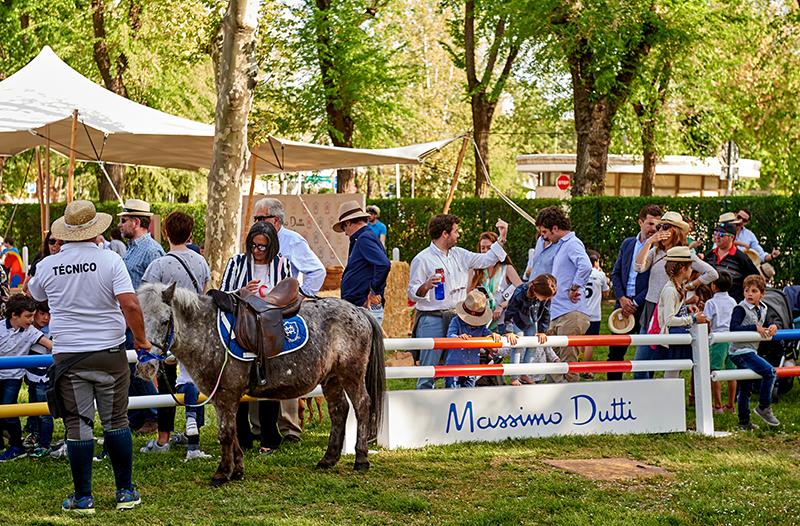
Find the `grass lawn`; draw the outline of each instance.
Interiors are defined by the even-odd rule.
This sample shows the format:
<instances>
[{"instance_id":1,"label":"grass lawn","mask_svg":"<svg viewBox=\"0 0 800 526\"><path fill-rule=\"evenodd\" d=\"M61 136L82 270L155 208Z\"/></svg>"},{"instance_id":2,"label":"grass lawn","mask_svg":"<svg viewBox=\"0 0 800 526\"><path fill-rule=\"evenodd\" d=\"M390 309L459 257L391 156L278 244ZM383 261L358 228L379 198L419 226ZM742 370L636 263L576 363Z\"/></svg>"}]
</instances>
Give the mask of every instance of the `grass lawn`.
<instances>
[{"instance_id":1,"label":"grass lawn","mask_svg":"<svg viewBox=\"0 0 800 526\"><path fill-rule=\"evenodd\" d=\"M288 444L270 458L248 452L245 457L245 479L212 491L208 484L218 461L219 450L213 432L213 409L201 436L204 449L216 458L183 463L183 448L153 456L137 453L148 437L135 437L134 478L143 493L143 506L125 513L113 512L113 478L108 461L93 464L97 514L90 518L66 516L59 509L61 500L72 490L67 461L50 459L22 459L0 465L0 524L123 524L128 525L187 524L375 524L425 525L438 524L481 525L514 524L754 524L800 524L797 500L800 477L800 387L796 387L774 406L782 427L750 433L734 433L724 438L704 438L692 434L568 437L434 447L411 451L380 451L371 456L372 468L366 475L352 472L352 457L346 457L341 465L326 473L312 469L322 455L327 439L328 423L307 427L301 444ZM548 466L544 460L624 457L666 469L666 476L612 482L596 481ZM736 423L735 414L716 415L716 429L733 431ZM686 420L693 426L694 413L690 410ZM180 408L176 427L184 426ZM64 432L58 423L56 437Z\"/></svg>"}]
</instances>

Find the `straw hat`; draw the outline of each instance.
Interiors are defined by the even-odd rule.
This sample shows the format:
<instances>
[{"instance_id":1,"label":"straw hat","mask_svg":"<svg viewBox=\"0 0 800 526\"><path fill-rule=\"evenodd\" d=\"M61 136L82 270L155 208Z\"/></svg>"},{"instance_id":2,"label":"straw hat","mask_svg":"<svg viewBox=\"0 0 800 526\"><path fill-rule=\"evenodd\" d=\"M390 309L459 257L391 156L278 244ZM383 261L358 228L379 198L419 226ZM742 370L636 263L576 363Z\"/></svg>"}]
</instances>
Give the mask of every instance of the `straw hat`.
<instances>
[{"instance_id":1,"label":"straw hat","mask_svg":"<svg viewBox=\"0 0 800 526\"><path fill-rule=\"evenodd\" d=\"M686 246L676 246L668 250L666 254L666 261L689 262L693 262L691 250Z\"/></svg>"},{"instance_id":2,"label":"straw hat","mask_svg":"<svg viewBox=\"0 0 800 526\"><path fill-rule=\"evenodd\" d=\"M66 206L64 216L54 222L51 229L53 238L65 241L79 241L91 239L105 231L112 222L112 216L105 213L97 213L93 203L85 200L76 200Z\"/></svg>"},{"instance_id":3,"label":"straw hat","mask_svg":"<svg viewBox=\"0 0 800 526\"><path fill-rule=\"evenodd\" d=\"M137 199L127 199L123 206L123 211L116 215L121 216L138 216L149 217L153 215L150 211L150 204L145 201Z\"/></svg>"},{"instance_id":4,"label":"straw hat","mask_svg":"<svg viewBox=\"0 0 800 526\"><path fill-rule=\"evenodd\" d=\"M769 281L775 276L776 272L774 268L771 263L765 262L760 265L760 270L765 279Z\"/></svg>"},{"instance_id":5,"label":"straw hat","mask_svg":"<svg viewBox=\"0 0 800 526\"><path fill-rule=\"evenodd\" d=\"M376 205L372 204L374 205L369 205L366 207L366 211L368 214L373 213L377 215L375 216L380 216L380 208Z\"/></svg>"},{"instance_id":6,"label":"straw hat","mask_svg":"<svg viewBox=\"0 0 800 526\"><path fill-rule=\"evenodd\" d=\"M633 315L629 315L627 316L623 314L622 308L616 308L610 315L608 319L608 326L610 331L615 334L626 334L630 332L635 325L635 320Z\"/></svg>"},{"instance_id":7,"label":"straw hat","mask_svg":"<svg viewBox=\"0 0 800 526\"><path fill-rule=\"evenodd\" d=\"M458 317L466 323L473 326L483 326L489 323L492 319L492 311L487 308L487 298L485 294L478 290L472 290L467 295L466 299L455 307L455 311Z\"/></svg>"},{"instance_id":8,"label":"straw hat","mask_svg":"<svg viewBox=\"0 0 800 526\"><path fill-rule=\"evenodd\" d=\"M353 200L342 203L339 208L338 222L333 225L332 229L336 232L342 232L344 231L342 223L349 220L360 219L358 218L368 219L370 215L365 212L357 201Z\"/></svg>"},{"instance_id":9,"label":"straw hat","mask_svg":"<svg viewBox=\"0 0 800 526\"><path fill-rule=\"evenodd\" d=\"M761 265L761 261L760 257L756 251L750 248L746 248L748 249L744 249L744 254L748 256L748 257L751 261L757 268Z\"/></svg>"},{"instance_id":10,"label":"straw hat","mask_svg":"<svg viewBox=\"0 0 800 526\"><path fill-rule=\"evenodd\" d=\"M732 212L728 212L720 215L718 222L721 223L727 223L740 224L742 221Z\"/></svg>"},{"instance_id":11,"label":"straw hat","mask_svg":"<svg viewBox=\"0 0 800 526\"><path fill-rule=\"evenodd\" d=\"M690 228L688 224L682 218L681 214L676 212L668 211L663 214L661 218L658 222L660 224L669 224L674 226L682 230L683 232L688 233Z\"/></svg>"}]
</instances>

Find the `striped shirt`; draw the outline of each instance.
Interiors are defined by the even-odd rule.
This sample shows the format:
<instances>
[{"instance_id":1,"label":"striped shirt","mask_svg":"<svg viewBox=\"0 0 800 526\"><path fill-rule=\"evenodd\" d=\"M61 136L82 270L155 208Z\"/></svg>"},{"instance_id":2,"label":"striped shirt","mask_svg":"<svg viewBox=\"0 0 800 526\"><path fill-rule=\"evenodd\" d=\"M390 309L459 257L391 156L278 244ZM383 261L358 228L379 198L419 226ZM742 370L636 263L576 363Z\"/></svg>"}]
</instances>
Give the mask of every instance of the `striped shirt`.
<instances>
[{"instance_id":1,"label":"striped shirt","mask_svg":"<svg viewBox=\"0 0 800 526\"><path fill-rule=\"evenodd\" d=\"M223 274L222 282L219 289L226 292L231 292L236 291L242 288L250 281L254 279L255 272L254 266L251 260L243 252L230 258ZM278 256L269 264L269 271L266 276L259 276L262 285L266 286L267 290L271 290L279 281L292 276L291 268L284 257Z\"/></svg>"}]
</instances>

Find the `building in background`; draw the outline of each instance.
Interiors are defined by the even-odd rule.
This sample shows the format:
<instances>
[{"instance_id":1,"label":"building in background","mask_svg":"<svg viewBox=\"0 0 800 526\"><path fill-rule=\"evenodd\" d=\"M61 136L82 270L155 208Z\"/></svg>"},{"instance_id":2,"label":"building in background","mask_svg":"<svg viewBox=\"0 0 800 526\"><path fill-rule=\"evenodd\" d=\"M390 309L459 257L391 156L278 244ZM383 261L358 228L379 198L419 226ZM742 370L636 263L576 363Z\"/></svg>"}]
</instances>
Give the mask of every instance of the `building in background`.
<instances>
[{"instance_id":1,"label":"building in background","mask_svg":"<svg viewBox=\"0 0 800 526\"><path fill-rule=\"evenodd\" d=\"M665 196L705 196L712 197L726 194L727 182L721 175L723 170L719 160L715 158L702 158L687 156L664 156L656 166L656 175L654 185L654 195ZM532 154L518 156L516 161L517 171L529 175L529 180L524 186L529 189L528 198L568 198L570 194L569 189L560 189L557 185L558 177L564 175L571 181L575 170L576 154ZM641 176L643 169L641 157L630 155L609 155L604 196L640 196ZM742 180L754 180L759 178L761 161L747 159L738 159L738 178Z\"/></svg>"}]
</instances>

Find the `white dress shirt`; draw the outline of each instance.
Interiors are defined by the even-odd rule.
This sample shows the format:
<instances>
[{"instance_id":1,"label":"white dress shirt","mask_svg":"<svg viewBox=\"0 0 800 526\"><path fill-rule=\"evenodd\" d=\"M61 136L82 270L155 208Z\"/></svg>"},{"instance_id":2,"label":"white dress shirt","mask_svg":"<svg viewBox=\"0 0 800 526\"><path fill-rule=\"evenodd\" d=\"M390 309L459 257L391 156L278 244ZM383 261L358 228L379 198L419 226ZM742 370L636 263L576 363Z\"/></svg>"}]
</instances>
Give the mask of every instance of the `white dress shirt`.
<instances>
[{"instance_id":1,"label":"white dress shirt","mask_svg":"<svg viewBox=\"0 0 800 526\"><path fill-rule=\"evenodd\" d=\"M315 295L321 288L326 276L326 270L318 256L311 250L307 241L298 233L282 226L277 234L280 247L279 254L289 260L291 271L291 275L301 280L302 289L306 294Z\"/></svg>"}]
</instances>

